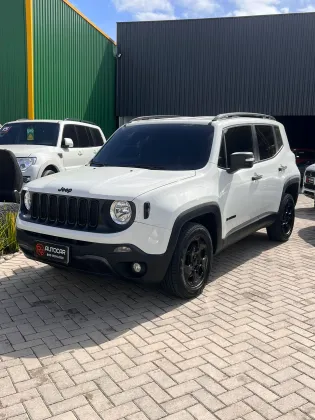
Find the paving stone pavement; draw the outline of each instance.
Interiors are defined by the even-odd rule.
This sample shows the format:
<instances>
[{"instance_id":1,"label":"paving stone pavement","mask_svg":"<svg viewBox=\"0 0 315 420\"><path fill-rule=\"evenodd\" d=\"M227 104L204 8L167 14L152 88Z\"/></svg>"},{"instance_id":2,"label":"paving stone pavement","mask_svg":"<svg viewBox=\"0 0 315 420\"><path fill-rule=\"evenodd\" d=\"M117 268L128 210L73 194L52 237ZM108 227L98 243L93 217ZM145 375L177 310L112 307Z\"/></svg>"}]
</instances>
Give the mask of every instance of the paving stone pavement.
<instances>
[{"instance_id":1,"label":"paving stone pavement","mask_svg":"<svg viewBox=\"0 0 315 420\"><path fill-rule=\"evenodd\" d=\"M294 234L287 244L270 243L264 231L257 233L230 248L215 258L212 280L199 298L186 302L166 296L158 290L148 289L111 278L102 278L57 270L18 256L0 266L0 419L21 420L100 420L156 420L160 419L175 420L307 420L315 417L315 212L310 199L300 196Z\"/></svg>"}]
</instances>

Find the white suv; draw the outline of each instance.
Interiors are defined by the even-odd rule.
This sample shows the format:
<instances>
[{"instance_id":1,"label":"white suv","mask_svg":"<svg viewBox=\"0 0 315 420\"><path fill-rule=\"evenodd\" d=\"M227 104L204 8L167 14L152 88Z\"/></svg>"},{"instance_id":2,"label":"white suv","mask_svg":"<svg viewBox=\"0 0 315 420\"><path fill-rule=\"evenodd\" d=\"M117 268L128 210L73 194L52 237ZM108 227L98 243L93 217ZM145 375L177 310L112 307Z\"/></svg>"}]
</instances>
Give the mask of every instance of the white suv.
<instances>
[{"instance_id":1,"label":"white suv","mask_svg":"<svg viewBox=\"0 0 315 420\"><path fill-rule=\"evenodd\" d=\"M151 283L160 282L172 293L183 298L190 298L199 294L208 280L213 256L229 245L262 228L266 228L271 240L288 241L294 225L295 206L299 193L300 174L289 146L284 127L271 117L259 114L233 113L210 117L148 117L136 118L116 131L88 166L77 171L38 180L28 185L22 192L21 208L17 223L19 244L26 256L58 266L80 269L97 273L113 272L127 279Z\"/></svg>"},{"instance_id":2,"label":"white suv","mask_svg":"<svg viewBox=\"0 0 315 420\"><path fill-rule=\"evenodd\" d=\"M52 120L18 120L13 122L9 122L0 128L0 148L12 151L16 156L23 174L23 182L27 183L35 179L85 165L93 158L106 141L105 137L101 129L92 123L83 121L66 119L62 121Z\"/></svg>"}]
</instances>

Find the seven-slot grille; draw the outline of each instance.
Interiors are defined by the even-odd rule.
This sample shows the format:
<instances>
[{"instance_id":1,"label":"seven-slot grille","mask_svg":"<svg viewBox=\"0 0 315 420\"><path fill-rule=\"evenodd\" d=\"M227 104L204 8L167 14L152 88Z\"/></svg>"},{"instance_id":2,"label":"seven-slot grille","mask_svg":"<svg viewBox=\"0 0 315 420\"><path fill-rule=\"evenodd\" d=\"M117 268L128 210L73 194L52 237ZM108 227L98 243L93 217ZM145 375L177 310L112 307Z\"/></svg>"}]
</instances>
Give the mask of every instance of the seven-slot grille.
<instances>
[{"instance_id":1,"label":"seven-slot grille","mask_svg":"<svg viewBox=\"0 0 315 420\"><path fill-rule=\"evenodd\" d=\"M95 229L98 227L99 219L99 201L94 199L88 199L77 197L71 197L45 194L33 193L32 195L31 216L32 220L42 224L55 224L69 228L82 229Z\"/></svg>"}]
</instances>

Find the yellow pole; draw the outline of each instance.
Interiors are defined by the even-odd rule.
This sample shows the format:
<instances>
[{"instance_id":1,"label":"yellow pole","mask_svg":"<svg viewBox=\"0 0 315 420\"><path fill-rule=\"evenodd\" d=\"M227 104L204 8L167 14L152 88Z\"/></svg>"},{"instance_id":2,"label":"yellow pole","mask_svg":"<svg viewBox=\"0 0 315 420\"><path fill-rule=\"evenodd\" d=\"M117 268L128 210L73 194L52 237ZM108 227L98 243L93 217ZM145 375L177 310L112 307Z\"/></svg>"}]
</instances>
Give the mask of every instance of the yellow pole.
<instances>
[{"instance_id":1,"label":"yellow pole","mask_svg":"<svg viewBox=\"0 0 315 420\"><path fill-rule=\"evenodd\" d=\"M34 110L34 67L33 34L33 0L25 0L26 22L26 29L27 51L27 73L28 107L28 119L35 119Z\"/></svg>"}]
</instances>

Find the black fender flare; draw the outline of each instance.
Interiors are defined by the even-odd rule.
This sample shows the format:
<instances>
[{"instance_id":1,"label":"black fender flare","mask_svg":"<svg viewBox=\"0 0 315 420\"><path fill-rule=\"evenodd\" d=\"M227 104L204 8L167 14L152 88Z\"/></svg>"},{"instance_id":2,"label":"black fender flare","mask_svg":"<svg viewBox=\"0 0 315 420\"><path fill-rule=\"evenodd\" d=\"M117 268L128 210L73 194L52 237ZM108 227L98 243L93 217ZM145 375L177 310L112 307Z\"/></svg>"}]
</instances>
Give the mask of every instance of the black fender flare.
<instances>
[{"instance_id":1,"label":"black fender flare","mask_svg":"<svg viewBox=\"0 0 315 420\"><path fill-rule=\"evenodd\" d=\"M222 247L222 223L221 212L218 204L214 202L210 202L193 207L185 211L178 216L175 221L172 231L167 250L165 256L169 265L174 252L182 229L185 224L192 220L204 215L209 214L214 214L216 222L217 246L217 253Z\"/></svg>"},{"instance_id":2,"label":"black fender flare","mask_svg":"<svg viewBox=\"0 0 315 420\"><path fill-rule=\"evenodd\" d=\"M287 188L293 185L294 185L297 187L297 191L299 192L300 186L300 177L298 176L292 176L286 180L284 184L283 189L281 200L279 208L280 210L281 203L286 192ZM298 198L298 195L297 196Z\"/></svg>"}]
</instances>

